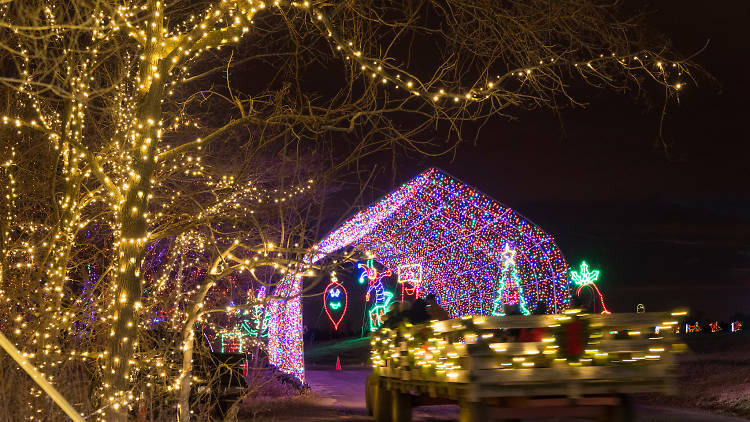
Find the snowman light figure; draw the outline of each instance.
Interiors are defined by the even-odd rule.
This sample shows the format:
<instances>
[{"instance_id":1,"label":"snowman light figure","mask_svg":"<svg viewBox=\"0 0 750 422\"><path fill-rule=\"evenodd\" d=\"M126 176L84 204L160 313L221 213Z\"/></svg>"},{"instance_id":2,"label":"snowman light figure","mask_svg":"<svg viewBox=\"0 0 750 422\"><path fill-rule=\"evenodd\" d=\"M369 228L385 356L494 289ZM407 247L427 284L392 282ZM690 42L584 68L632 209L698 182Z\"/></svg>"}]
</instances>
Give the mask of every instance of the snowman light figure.
<instances>
[{"instance_id":1,"label":"snowman light figure","mask_svg":"<svg viewBox=\"0 0 750 422\"><path fill-rule=\"evenodd\" d=\"M366 293L366 302L372 300L373 307L369 309L370 323L370 331L376 331L383 322L382 317L386 312L391 300L394 295L390 292L386 291L382 279L386 277L392 276L392 269L379 274L376 268L359 262L358 267L364 269L363 275L366 275L368 282L368 289Z\"/></svg>"}]
</instances>

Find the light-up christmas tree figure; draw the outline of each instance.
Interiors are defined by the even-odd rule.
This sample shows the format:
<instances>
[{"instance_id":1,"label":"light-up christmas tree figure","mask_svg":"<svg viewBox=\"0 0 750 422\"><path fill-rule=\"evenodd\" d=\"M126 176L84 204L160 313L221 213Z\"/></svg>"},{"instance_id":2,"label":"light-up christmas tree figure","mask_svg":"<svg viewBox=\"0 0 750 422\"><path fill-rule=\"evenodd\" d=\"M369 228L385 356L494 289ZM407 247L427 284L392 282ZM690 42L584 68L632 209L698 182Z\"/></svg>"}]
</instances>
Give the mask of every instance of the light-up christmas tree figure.
<instances>
[{"instance_id":1,"label":"light-up christmas tree figure","mask_svg":"<svg viewBox=\"0 0 750 422\"><path fill-rule=\"evenodd\" d=\"M501 316L505 316L504 307L507 305L518 305L522 314L529 315L530 313L526 305L521 286L521 282L518 271L515 259L516 251L510 248L510 244L506 244L501 256L503 257L503 267L496 297L494 301L492 315Z\"/></svg>"},{"instance_id":2,"label":"light-up christmas tree figure","mask_svg":"<svg viewBox=\"0 0 750 422\"><path fill-rule=\"evenodd\" d=\"M249 294L248 304L252 301L256 304L249 311L245 311L245 315L249 314L249 318L243 322L243 328L250 336L257 338L266 338L268 335L268 316L265 309L266 286L262 286L255 292L249 292L254 296L254 300L252 300Z\"/></svg>"},{"instance_id":3,"label":"light-up christmas tree figure","mask_svg":"<svg viewBox=\"0 0 750 422\"><path fill-rule=\"evenodd\" d=\"M221 353L247 353L253 345L257 353L262 340L268 336L268 317L265 311L264 301L266 293L266 287L262 286L256 291L249 289L244 305L235 307L234 301L230 302L230 310L227 311L224 324L227 328L219 329L215 337Z\"/></svg>"},{"instance_id":4,"label":"light-up christmas tree figure","mask_svg":"<svg viewBox=\"0 0 750 422\"><path fill-rule=\"evenodd\" d=\"M602 295L595 283L599 278L600 272L599 270L589 270L588 263L587 265L583 260L580 267L580 272L576 272L575 270L571 270L571 279L574 285L578 286L576 291L576 295L579 296L583 287L589 287L592 293L598 295L599 301L603 310L602 314L608 314L612 313L605 306Z\"/></svg>"}]
</instances>

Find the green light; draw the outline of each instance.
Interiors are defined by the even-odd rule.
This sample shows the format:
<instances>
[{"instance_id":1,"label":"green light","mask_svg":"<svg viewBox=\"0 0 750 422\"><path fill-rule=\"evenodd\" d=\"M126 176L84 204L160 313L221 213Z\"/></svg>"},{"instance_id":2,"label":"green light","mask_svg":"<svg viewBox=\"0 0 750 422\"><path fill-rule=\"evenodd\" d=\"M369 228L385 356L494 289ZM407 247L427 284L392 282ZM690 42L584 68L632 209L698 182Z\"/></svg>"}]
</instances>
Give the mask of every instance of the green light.
<instances>
[{"instance_id":1,"label":"green light","mask_svg":"<svg viewBox=\"0 0 750 422\"><path fill-rule=\"evenodd\" d=\"M510 289L517 289L517 295L508 296L508 299L517 300L520 310L523 315L529 315L530 312L526 306L523 290L515 259L516 251L510 248L510 244L506 244L502 256L504 260L503 264L503 268L497 291L497 295L493 302L493 309L490 315L497 316L505 316L503 308L506 304L504 301L506 293L506 285L509 280L511 282ZM509 303L514 306L517 303ZM510 277L507 276L510 271Z\"/></svg>"},{"instance_id":2,"label":"green light","mask_svg":"<svg viewBox=\"0 0 750 422\"><path fill-rule=\"evenodd\" d=\"M254 336L257 334L257 331L253 330L248 324L246 321L244 321L239 324L239 327L248 333L249 335Z\"/></svg>"},{"instance_id":3,"label":"green light","mask_svg":"<svg viewBox=\"0 0 750 422\"><path fill-rule=\"evenodd\" d=\"M392 292L384 291L383 294L386 298L384 304L380 305L373 306L369 311L370 319L370 331L373 332L377 331L377 330L383 322L382 317L387 311L388 306L393 296Z\"/></svg>"},{"instance_id":4,"label":"green light","mask_svg":"<svg viewBox=\"0 0 750 422\"><path fill-rule=\"evenodd\" d=\"M365 280L367 279L368 272L365 268L358 279L360 285L361 284L365 284ZM370 268L374 268L374 260L372 259L367 259L365 265Z\"/></svg>"},{"instance_id":5,"label":"green light","mask_svg":"<svg viewBox=\"0 0 750 422\"><path fill-rule=\"evenodd\" d=\"M341 306L341 302L330 302L329 305L331 309L336 310L340 308Z\"/></svg>"},{"instance_id":6,"label":"green light","mask_svg":"<svg viewBox=\"0 0 750 422\"><path fill-rule=\"evenodd\" d=\"M580 269L580 273L575 271L576 270L571 270L571 278L576 285L580 286L593 283L598 280L600 274L599 270L590 271L588 266L583 260Z\"/></svg>"},{"instance_id":7,"label":"green light","mask_svg":"<svg viewBox=\"0 0 750 422\"><path fill-rule=\"evenodd\" d=\"M577 272L571 269L571 278L573 283L578 287L576 293L579 297L583 287L587 287L591 289L593 294L597 295L603 310L602 314L608 314L612 313L605 306L601 292L594 282L599 279L600 271L596 270L590 271L588 266L583 260L580 267L580 272Z\"/></svg>"}]
</instances>

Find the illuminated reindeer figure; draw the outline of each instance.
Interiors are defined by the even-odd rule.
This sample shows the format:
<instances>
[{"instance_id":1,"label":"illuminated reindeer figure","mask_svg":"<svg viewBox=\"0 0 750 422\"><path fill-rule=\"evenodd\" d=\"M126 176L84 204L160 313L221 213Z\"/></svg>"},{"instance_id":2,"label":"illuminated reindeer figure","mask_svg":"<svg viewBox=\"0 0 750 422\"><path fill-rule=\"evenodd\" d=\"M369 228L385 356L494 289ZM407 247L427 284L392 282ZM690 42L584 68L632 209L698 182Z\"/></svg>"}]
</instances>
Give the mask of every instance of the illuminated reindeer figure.
<instances>
[{"instance_id":1,"label":"illuminated reindeer figure","mask_svg":"<svg viewBox=\"0 0 750 422\"><path fill-rule=\"evenodd\" d=\"M369 309L370 321L370 331L376 331L383 322L382 317L386 312L389 304L393 296L393 294L385 290L384 286L382 281L383 277L388 277L392 275L392 269L379 274L374 265L368 265L359 263L358 268L364 269L360 281L366 276L368 280L368 289L366 293L366 301L370 301L371 296L373 299L373 307Z\"/></svg>"}]
</instances>

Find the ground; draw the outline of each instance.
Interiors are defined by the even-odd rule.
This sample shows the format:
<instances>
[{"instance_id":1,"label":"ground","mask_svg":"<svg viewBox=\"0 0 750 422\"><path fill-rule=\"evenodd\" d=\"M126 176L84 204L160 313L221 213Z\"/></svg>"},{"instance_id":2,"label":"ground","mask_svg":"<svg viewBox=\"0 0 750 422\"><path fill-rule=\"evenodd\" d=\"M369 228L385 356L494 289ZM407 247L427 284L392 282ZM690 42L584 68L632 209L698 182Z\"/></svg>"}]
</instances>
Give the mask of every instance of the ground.
<instances>
[{"instance_id":1,"label":"ground","mask_svg":"<svg viewBox=\"0 0 750 422\"><path fill-rule=\"evenodd\" d=\"M750 335L740 335L727 333L714 335L710 334L686 337L686 341L693 352L680 358L679 395L670 397L655 395L636 397L636 418L637 422L736 422L749 421L741 417L750 417ZM243 412L242 422L299 422L330 421L371 422L372 418L367 416L364 397L365 378L370 370L361 362L367 351L368 343L367 339L356 339L343 342L326 342L315 348L308 348L309 356L306 382L312 387L303 395L268 401L255 406L253 413ZM414 422L439 421L457 421L458 410L456 406L431 406L414 409ZM338 354L343 365L343 371L334 370ZM572 420L546 419L546 421L573 422Z\"/></svg>"},{"instance_id":2,"label":"ground","mask_svg":"<svg viewBox=\"0 0 750 422\"><path fill-rule=\"evenodd\" d=\"M368 417L365 409L364 392L365 378L370 371L360 368L345 368L341 372L334 369L324 370L311 370L307 372L307 380L312 390L301 396L275 401L264 411L258 412L255 416L247 415L242 422L297 422L330 421L372 422L372 418ZM746 422L747 419L719 414L700 409L680 408L656 405L646 405L638 404L636 408L637 422ZM458 410L456 406L428 406L414 409L414 422L441 421L457 421ZM545 419L551 422L574 422L569 419Z\"/></svg>"},{"instance_id":3,"label":"ground","mask_svg":"<svg viewBox=\"0 0 750 422\"><path fill-rule=\"evenodd\" d=\"M750 332L731 333L724 332L720 333L702 333L683 337L691 352L679 358L680 374L678 395L669 397L641 397L640 401L679 407L698 407L703 409L717 411L743 417L750 418Z\"/></svg>"}]
</instances>

